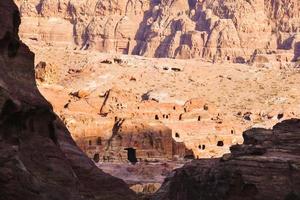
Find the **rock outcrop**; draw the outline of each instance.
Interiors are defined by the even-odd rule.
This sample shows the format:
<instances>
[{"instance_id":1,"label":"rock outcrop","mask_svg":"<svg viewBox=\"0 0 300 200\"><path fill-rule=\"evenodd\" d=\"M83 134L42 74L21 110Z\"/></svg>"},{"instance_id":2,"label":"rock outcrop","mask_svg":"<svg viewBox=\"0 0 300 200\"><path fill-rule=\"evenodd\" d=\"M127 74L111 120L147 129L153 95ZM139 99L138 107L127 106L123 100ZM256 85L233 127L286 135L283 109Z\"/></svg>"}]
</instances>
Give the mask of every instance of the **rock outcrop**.
<instances>
[{"instance_id":1,"label":"rock outcrop","mask_svg":"<svg viewBox=\"0 0 300 200\"><path fill-rule=\"evenodd\" d=\"M244 141L244 145L236 145L231 147L231 154L226 154L220 159L213 159L199 160L186 164L183 168L175 170L165 181L163 185L157 193L153 196L152 200L172 200L221 199L254 199L265 199L288 200L300 198L300 145L300 119L290 119L282 122L274 126L273 129L264 129L256 128L245 131L243 135Z\"/></svg>"},{"instance_id":2,"label":"rock outcrop","mask_svg":"<svg viewBox=\"0 0 300 200\"><path fill-rule=\"evenodd\" d=\"M43 43L56 46L83 49L94 49L104 52L115 52L127 54L133 54L153 57L186 58L203 58L210 61L247 62L257 48L266 53L272 53L280 55L294 55L292 61L298 57L298 35L300 16L300 5L298 0L258 0L248 1L216 0L212 1L206 0L123 0L119 1L107 0L85 0L80 2L71 0L49 0L45 1L33 0L15 0L19 4L24 24L21 29L21 37L32 43Z\"/></svg>"},{"instance_id":3,"label":"rock outcrop","mask_svg":"<svg viewBox=\"0 0 300 200\"><path fill-rule=\"evenodd\" d=\"M40 200L48 200L58 199L71 200L130 199L135 199L135 195L122 180L113 177L103 172L95 166L93 162L80 150L72 139L69 132L60 120L53 112L50 104L42 97L37 88L35 80L34 65L34 54L30 51L28 47L19 40L18 33L20 22L20 15L17 7L12 0L0 1L0 92L0 195L0 199L7 200L17 200L21 199Z\"/></svg>"},{"instance_id":4,"label":"rock outcrop","mask_svg":"<svg viewBox=\"0 0 300 200\"><path fill-rule=\"evenodd\" d=\"M106 162L110 161L119 162L127 162L129 153L128 149L134 150L135 156L138 161L163 161L174 160L186 158L197 158L218 157L228 152L231 145L242 142L240 127L234 125L217 112L214 106L199 98L194 98L181 105L174 103L169 103L159 102L160 95L155 96L148 93L139 96L130 91L114 89L107 90L104 95L99 96L95 89L93 92L81 90L72 93L63 95L57 95L58 91L49 88L46 90L42 90L47 98L52 104L63 120L71 132L73 137L77 143L88 155L97 162ZM66 102L65 106L62 102Z\"/></svg>"},{"instance_id":5,"label":"rock outcrop","mask_svg":"<svg viewBox=\"0 0 300 200\"><path fill-rule=\"evenodd\" d=\"M168 160L172 158L182 158L186 156L184 148L171 144L173 139L176 144L183 143L187 149L192 149L196 158L205 158L218 157L229 152L229 147L234 144L242 143L242 131L252 126L270 128L280 121L299 116L299 103L300 96L298 88L300 74L293 70L286 70L273 67L265 68L257 67L259 61L264 62L263 56L255 58L256 66L249 66L242 64L215 64L203 63L196 60L182 60L149 58L84 51L58 51L49 47L38 53L36 59L36 69L39 89L45 97L53 106L55 111L67 126L78 145L92 158L99 156L99 161L127 161L127 153L125 149L130 147L136 149L137 160ZM171 146L175 148L171 153Z\"/></svg>"},{"instance_id":6,"label":"rock outcrop","mask_svg":"<svg viewBox=\"0 0 300 200\"><path fill-rule=\"evenodd\" d=\"M30 47L36 52L36 76L39 89L44 96L52 105L55 111L61 118L71 133L78 146L106 172L123 179L129 184L138 185L161 183L162 177L159 169L155 171L148 167L154 163L175 163L177 167L187 160L183 158L217 158L228 152L231 145L243 143L242 131L251 127L271 128L277 123L287 119L300 117L299 108L300 95L298 87L300 83L300 73L294 68L261 67L257 64L265 65L269 55L258 51L253 61L253 66L243 64L219 63L212 64L195 59L187 60L147 58L138 56L109 54L92 51L70 50L61 50L51 47L41 49L37 46ZM137 163L133 168L127 155L136 153L132 160ZM161 167L168 172L175 166L170 167ZM139 176L140 172L147 174L148 178ZM153 174L148 174L148 168ZM147 181L141 184L140 180Z\"/></svg>"}]
</instances>

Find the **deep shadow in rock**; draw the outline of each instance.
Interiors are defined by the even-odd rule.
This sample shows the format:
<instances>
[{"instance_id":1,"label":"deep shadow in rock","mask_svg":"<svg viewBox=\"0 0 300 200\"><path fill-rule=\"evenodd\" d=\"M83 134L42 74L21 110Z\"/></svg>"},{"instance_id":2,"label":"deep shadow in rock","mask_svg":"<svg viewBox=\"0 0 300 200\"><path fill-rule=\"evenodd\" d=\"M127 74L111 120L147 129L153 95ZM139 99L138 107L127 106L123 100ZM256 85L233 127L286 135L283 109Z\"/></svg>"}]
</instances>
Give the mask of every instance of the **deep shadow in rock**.
<instances>
[{"instance_id":1,"label":"deep shadow in rock","mask_svg":"<svg viewBox=\"0 0 300 200\"><path fill-rule=\"evenodd\" d=\"M0 103L1 107L0 124L0 189L1 199L17 200L22 199L38 200L42 199L46 200L55 199L59 200L102 199L108 199L115 200L124 198L127 199L136 199L135 195L122 180L113 177L103 172L95 166L93 162L79 149L71 137L69 132L63 123L54 113L51 106L39 92L35 81L34 64L34 55L25 44L20 41L17 33L20 22L20 17L17 7L12 0L0 1L0 32L0 80L1 84L0 89Z\"/></svg>"}]
</instances>

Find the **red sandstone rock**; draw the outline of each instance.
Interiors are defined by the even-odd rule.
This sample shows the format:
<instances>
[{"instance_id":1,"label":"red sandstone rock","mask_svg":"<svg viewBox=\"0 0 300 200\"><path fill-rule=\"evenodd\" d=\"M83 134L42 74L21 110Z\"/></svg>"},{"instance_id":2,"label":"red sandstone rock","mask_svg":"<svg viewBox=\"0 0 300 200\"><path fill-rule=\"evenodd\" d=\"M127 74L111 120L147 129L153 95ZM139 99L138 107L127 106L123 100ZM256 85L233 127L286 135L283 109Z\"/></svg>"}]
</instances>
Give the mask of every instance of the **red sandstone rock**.
<instances>
[{"instance_id":1,"label":"red sandstone rock","mask_svg":"<svg viewBox=\"0 0 300 200\"><path fill-rule=\"evenodd\" d=\"M166 180L158 192L153 196L152 200L182 200L211 199L274 199L278 200L287 199L298 199L300 196L300 173L299 169L300 161L300 150L299 145L300 139L299 135L300 127L300 120L295 119L291 119L278 124L272 130L262 129L251 129L244 132L244 145L231 146L231 154L224 155L221 159L205 159L191 162L180 169L175 170Z\"/></svg>"},{"instance_id":2,"label":"red sandstone rock","mask_svg":"<svg viewBox=\"0 0 300 200\"><path fill-rule=\"evenodd\" d=\"M276 51L280 49L291 55L298 54L297 30L299 29L299 2L295 0L265 0L243 1L219 0L212 2L207 0L201 1L176 0L148 1L129 1L125 0L117 1L107 0L79 1L81 2L66 0L58 1L16 0L20 8L24 24L21 28L21 36L30 43L43 42L47 45L52 45L66 48L95 49L104 52L113 52L142 55L153 57L188 58L204 58L210 61L218 61L243 62L248 61L256 49L282 54Z\"/></svg>"},{"instance_id":3,"label":"red sandstone rock","mask_svg":"<svg viewBox=\"0 0 300 200\"><path fill-rule=\"evenodd\" d=\"M0 103L1 107L0 122L0 199L11 200L27 199L34 200L48 199L69 200L89 199L93 200L108 199L135 199L135 195L122 180L113 177L98 169L94 164L77 146L72 139L69 132L58 118L53 112L49 103L42 97L37 88L34 73L34 54L19 40L18 33L18 29L20 22L19 12L16 5L10 0L0 1L0 53L1 57L0 64Z\"/></svg>"}]
</instances>

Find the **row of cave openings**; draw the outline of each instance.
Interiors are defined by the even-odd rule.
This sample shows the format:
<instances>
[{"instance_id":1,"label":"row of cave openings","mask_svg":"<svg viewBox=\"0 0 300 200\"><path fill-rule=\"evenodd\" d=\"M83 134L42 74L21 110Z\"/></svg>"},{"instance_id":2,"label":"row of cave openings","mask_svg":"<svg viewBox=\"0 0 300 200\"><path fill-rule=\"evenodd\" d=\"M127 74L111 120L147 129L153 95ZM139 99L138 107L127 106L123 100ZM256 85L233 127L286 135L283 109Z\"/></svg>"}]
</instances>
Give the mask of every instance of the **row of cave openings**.
<instances>
[{"instance_id":1,"label":"row of cave openings","mask_svg":"<svg viewBox=\"0 0 300 200\"><path fill-rule=\"evenodd\" d=\"M136 154L136 149L131 147L123 149L127 151L127 160L133 164L136 164L138 161ZM94 162L97 163L100 161L100 155L99 153L95 153L93 157Z\"/></svg>"},{"instance_id":2,"label":"row of cave openings","mask_svg":"<svg viewBox=\"0 0 300 200\"><path fill-rule=\"evenodd\" d=\"M220 140L217 142L217 146L219 147L223 147L224 145L224 141ZM198 149L201 150L205 150L206 146L205 144L200 145L202 144L198 145Z\"/></svg>"},{"instance_id":3,"label":"row of cave openings","mask_svg":"<svg viewBox=\"0 0 300 200\"><path fill-rule=\"evenodd\" d=\"M170 118L170 114L163 114L162 117L164 119L169 119ZM155 120L159 120L159 118L160 120L159 115L156 114L155 116ZM182 119L183 114L180 114L179 117L180 122ZM201 121L201 116L198 116L197 121Z\"/></svg>"},{"instance_id":4,"label":"row of cave openings","mask_svg":"<svg viewBox=\"0 0 300 200\"><path fill-rule=\"evenodd\" d=\"M163 114L162 117L164 119L168 119L170 118L170 114ZM208 105L205 104L203 107L204 110L207 111L208 111ZM155 120L159 120L160 119L158 114L155 115ZM182 118L183 114L180 114L178 118L181 122ZM201 121L201 116L198 116L197 119L197 121ZM187 112L187 108L184 108L184 112L186 113ZM174 105L173 110L176 110L176 106L175 107Z\"/></svg>"},{"instance_id":5,"label":"row of cave openings","mask_svg":"<svg viewBox=\"0 0 300 200\"><path fill-rule=\"evenodd\" d=\"M96 145L101 146L102 145L102 141L101 137L98 137L96 141ZM89 140L88 143L89 146L92 146L92 140Z\"/></svg>"},{"instance_id":6,"label":"row of cave openings","mask_svg":"<svg viewBox=\"0 0 300 200\"><path fill-rule=\"evenodd\" d=\"M127 160L134 164L137 163L136 150L136 149L130 147L128 148L123 149L127 151ZM99 153L95 153L93 157L94 162L98 163L100 160L100 155ZM102 144L102 141L101 137L98 137L96 140L95 144L99 146L103 145ZM92 140L89 140L88 143L89 146L92 146L93 144Z\"/></svg>"},{"instance_id":7,"label":"row of cave openings","mask_svg":"<svg viewBox=\"0 0 300 200\"><path fill-rule=\"evenodd\" d=\"M220 140L217 142L217 146L219 147L223 147L224 145L224 141ZM205 150L206 146L207 145L202 144L201 146L201 144L198 146L199 150ZM180 138L179 132L178 134L176 131L175 136L176 138Z\"/></svg>"},{"instance_id":8,"label":"row of cave openings","mask_svg":"<svg viewBox=\"0 0 300 200\"><path fill-rule=\"evenodd\" d=\"M175 134L175 138L180 138L180 135L177 131ZM232 130L230 131L232 135L236 133L234 132L236 131Z\"/></svg>"}]
</instances>

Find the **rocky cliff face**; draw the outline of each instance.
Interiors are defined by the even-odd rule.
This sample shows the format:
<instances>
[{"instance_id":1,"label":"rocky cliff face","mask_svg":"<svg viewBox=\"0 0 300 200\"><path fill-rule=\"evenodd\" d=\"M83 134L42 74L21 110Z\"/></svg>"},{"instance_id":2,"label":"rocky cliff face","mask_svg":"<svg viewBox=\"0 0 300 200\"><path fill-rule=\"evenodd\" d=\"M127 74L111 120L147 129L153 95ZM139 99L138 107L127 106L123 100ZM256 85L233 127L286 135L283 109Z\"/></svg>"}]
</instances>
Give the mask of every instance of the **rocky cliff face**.
<instances>
[{"instance_id":1,"label":"rocky cliff face","mask_svg":"<svg viewBox=\"0 0 300 200\"><path fill-rule=\"evenodd\" d=\"M129 190L124 182L105 173L98 169L93 163L76 145L72 139L67 129L53 112L51 107L45 99L40 94L36 86L34 72L34 54L30 52L29 48L20 41L18 35L18 30L20 23L20 15L17 7L12 0L0 1L0 72L0 167L0 199L11 200L25 199L38 200L62 199L66 200L92 199L135 199L133 192Z\"/></svg>"},{"instance_id":2,"label":"rocky cliff face","mask_svg":"<svg viewBox=\"0 0 300 200\"><path fill-rule=\"evenodd\" d=\"M299 135L300 129L300 120L293 119L285 121L274 126L272 130L262 129L251 129L244 132L244 145L231 146L231 154L224 155L221 159L211 159L194 161L175 171L165 181L160 190L156 193L152 199L157 200L183 200L206 199L269 199L288 200L300 198L300 173L299 169L300 163L300 149L299 145L300 139Z\"/></svg>"},{"instance_id":3,"label":"rocky cliff face","mask_svg":"<svg viewBox=\"0 0 300 200\"><path fill-rule=\"evenodd\" d=\"M134 54L153 57L188 58L203 58L210 61L223 61L244 62L249 60L251 55L258 49L265 53L276 53L279 57L286 56L289 61L297 59L298 54L300 4L298 0L255 0L251 1L211 0L125 0L118 1L108 0L85 0L80 2L72 0L46 0L42 1L36 0L16 0L20 7L24 25L21 29L22 38L27 39L32 42L44 43L48 45L57 45L63 47L68 47L84 49L94 49L104 52L116 52L128 54Z\"/></svg>"}]
</instances>

